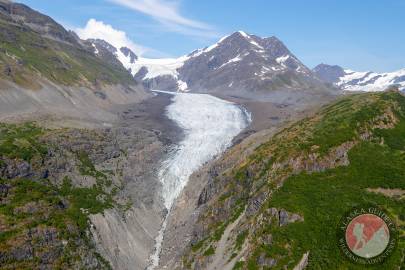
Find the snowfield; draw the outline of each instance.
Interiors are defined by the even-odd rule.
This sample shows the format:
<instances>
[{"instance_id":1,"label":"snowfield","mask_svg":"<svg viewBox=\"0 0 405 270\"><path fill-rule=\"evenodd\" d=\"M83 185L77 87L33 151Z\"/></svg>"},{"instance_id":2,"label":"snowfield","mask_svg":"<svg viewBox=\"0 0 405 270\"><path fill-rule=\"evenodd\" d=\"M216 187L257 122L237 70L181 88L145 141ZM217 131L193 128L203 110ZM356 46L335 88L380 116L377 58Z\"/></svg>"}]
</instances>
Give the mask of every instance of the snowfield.
<instances>
[{"instance_id":1,"label":"snowfield","mask_svg":"<svg viewBox=\"0 0 405 270\"><path fill-rule=\"evenodd\" d=\"M169 212L175 200L187 183L190 176L194 172L207 162L224 152L232 144L232 139L248 126L251 120L251 116L242 108L230 102L222 100L212 96L204 94L170 93L173 94L173 103L167 107L167 114L170 119L174 121L184 130L185 134L184 138L168 157L162 166L160 173L160 179L162 183L162 195L165 205ZM153 269L158 266L161 247L162 242L167 220L165 220L156 241L155 251L150 258L150 265L148 269Z\"/></svg>"},{"instance_id":2,"label":"snowfield","mask_svg":"<svg viewBox=\"0 0 405 270\"><path fill-rule=\"evenodd\" d=\"M344 70L345 74L339 81L336 85L347 91L382 91L386 89L391 85L398 85L400 90L405 90L405 68L397 71L388 73L362 72L358 72L350 70Z\"/></svg>"}]
</instances>

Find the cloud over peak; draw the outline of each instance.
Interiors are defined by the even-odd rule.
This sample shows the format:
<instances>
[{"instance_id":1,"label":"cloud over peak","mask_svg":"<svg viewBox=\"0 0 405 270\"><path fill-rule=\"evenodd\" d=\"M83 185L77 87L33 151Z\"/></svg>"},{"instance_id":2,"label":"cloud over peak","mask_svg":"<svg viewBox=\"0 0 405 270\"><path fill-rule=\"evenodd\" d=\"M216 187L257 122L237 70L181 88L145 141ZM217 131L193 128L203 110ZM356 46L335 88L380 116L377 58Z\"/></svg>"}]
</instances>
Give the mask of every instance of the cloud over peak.
<instances>
[{"instance_id":1,"label":"cloud over peak","mask_svg":"<svg viewBox=\"0 0 405 270\"><path fill-rule=\"evenodd\" d=\"M116 30L112 26L101 21L97 21L96 19L90 19L84 28L80 28L74 29L81 39L102 39L106 41L118 49L122 47L127 47L134 51L137 55L141 55L151 50L135 43L128 37L124 31Z\"/></svg>"}]
</instances>

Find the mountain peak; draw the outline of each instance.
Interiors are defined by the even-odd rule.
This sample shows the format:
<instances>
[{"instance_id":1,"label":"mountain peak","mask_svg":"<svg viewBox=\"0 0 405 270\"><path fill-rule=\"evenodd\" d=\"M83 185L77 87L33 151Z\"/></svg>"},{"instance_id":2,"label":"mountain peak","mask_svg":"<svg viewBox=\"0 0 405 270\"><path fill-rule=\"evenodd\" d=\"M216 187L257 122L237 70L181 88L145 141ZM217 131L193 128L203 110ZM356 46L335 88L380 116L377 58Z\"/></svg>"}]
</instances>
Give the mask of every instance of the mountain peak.
<instances>
[{"instance_id":1,"label":"mountain peak","mask_svg":"<svg viewBox=\"0 0 405 270\"><path fill-rule=\"evenodd\" d=\"M131 64L135 63L136 60L138 60L138 56L129 48L127 47L123 47L119 49L121 50L120 51L124 54L125 57L129 58L129 60Z\"/></svg>"},{"instance_id":2,"label":"mountain peak","mask_svg":"<svg viewBox=\"0 0 405 270\"><path fill-rule=\"evenodd\" d=\"M337 65L331 65L322 63L318 65L313 69L314 71L324 69L342 69L343 71L343 68Z\"/></svg>"},{"instance_id":3,"label":"mountain peak","mask_svg":"<svg viewBox=\"0 0 405 270\"><path fill-rule=\"evenodd\" d=\"M243 31L240 30L235 33L242 35L240 36L242 36L246 38L250 37L250 35Z\"/></svg>"},{"instance_id":4,"label":"mountain peak","mask_svg":"<svg viewBox=\"0 0 405 270\"><path fill-rule=\"evenodd\" d=\"M342 77L346 74L343 68L337 65L333 65L323 64L324 63L317 65L313 70L313 71L318 78L326 82L331 83L336 83L340 80L338 79Z\"/></svg>"},{"instance_id":5,"label":"mountain peak","mask_svg":"<svg viewBox=\"0 0 405 270\"><path fill-rule=\"evenodd\" d=\"M76 45L79 43L75 37L61 25L54 20L50 17L30 8L26 5L7 0L0 0L0 16L3 21L12 22L19 25L23 25L33 30L41 35L41 36L59 41Z\"/></svg>"},{"instance_id":6,"label":"mountain peak","mask_svg":"<svg viewBox=\"0 0 405 270\"><path fill-rule=\"evenodd\" d=\"M93 44L94 47L95 45L97 49L103 48L104 49L108 51L113 54L115 54L117 51L117 49L112 45L106 41L102 39L90 39L86 40Z\"/></svg>"}]
</instances>

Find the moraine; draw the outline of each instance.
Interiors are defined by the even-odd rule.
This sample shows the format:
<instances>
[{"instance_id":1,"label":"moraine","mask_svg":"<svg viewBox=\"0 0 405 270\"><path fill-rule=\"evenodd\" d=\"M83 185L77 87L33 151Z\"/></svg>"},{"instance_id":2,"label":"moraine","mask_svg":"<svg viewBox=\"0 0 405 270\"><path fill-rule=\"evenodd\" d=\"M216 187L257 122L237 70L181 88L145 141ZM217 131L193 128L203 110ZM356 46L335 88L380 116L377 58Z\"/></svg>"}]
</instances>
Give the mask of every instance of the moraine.
<instances>
[{"instance_id":1,"label":"moraine","mask_svg":"<svg viewBox=\"0 0 405 270\"><path fill-rule=\"evenodd\" d=\"M231 145L233 138L249 125L251 118L250 114L240 107L233 103L209 95L203 94L173 93L172 104L167 107L167 116L176 123L183 129L185 136L163 163L159 175L160 180L162 184L162 196L165 206L169 213L175 200L187 183L190 176L204 164L222 153ZM155 269L159 264L159 260L168 214L167 214L160 231L156 239L155 251L150 257L150 265L147 269Z\"/></svg>"}]
</instances>

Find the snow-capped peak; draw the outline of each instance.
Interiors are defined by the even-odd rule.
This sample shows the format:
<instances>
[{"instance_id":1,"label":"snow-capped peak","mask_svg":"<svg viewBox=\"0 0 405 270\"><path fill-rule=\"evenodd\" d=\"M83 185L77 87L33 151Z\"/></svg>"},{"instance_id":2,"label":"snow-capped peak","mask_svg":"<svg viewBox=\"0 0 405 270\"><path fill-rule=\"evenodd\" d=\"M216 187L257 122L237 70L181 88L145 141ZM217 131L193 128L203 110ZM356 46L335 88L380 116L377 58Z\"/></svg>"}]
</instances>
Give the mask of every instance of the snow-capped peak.
<instances>
[{"instance_id":1,"label":"snow-capped peak","mask_svg":"<svg viewBox=\"0 0 405 270\"><path fill-rule=\"evenodd\" d=\"M219 41L210 46L203 49L199 49L195 51L188 55L191 57L196 57L204 53L207 53L211 51L216 48L222 43L230 36L228 35L223 37L219 40Z\"/></svg>"},{"instance_id":2,"label":"snow-capped peak","mask_svg":"<svg viewBox=\"0 0 405 270\"><path fill-rule=\"evenodd\" d=\"M333 83L344 90L349 91L382 91L393 85L398 85L400 90L405 90L405 68L397 71L385 73L378 73L369 71L361 72L354 71L350 69L344 69L338 66L318 65L314 70L318 77L328 82Z\"/></svg>"},{"instance_id":3,"label":"snow-capped peak","mask_svg":"<svg viewBox=\"0 0 405 270\"><path fill-rule=\"evenodd\" d=\"M248 38L251 36L249 35L245 32L240 30L237 32L243 36L243 37Z\"/></svg>"},{"instance_id":4,"label":"snow-capped peak","mask_svg":"<svg viewBox=\"0 0 405 270\"><path fill-rule=\"evenodd\" d=\"M168 90L187 91L205 84L205 77L210 76L214 73L220 77L224 77L224 80L219 80L216 84L224 83L225 80L227 86L238 87L238 79L244 77L248 80L254 77L254 80L268 80L273 77L273 73L281 73L289 70L311 76L311 72L275 37L269 38L261 38L257 36L249 34L243 31L238 31L220 39L215 43L205 48L197 50L187 55L176 58L153 59L136 56L129 48L119 48L110 50L130 73L138 80L143 80L145 87L162 90Z\"/></svg>"}]
</instances>

